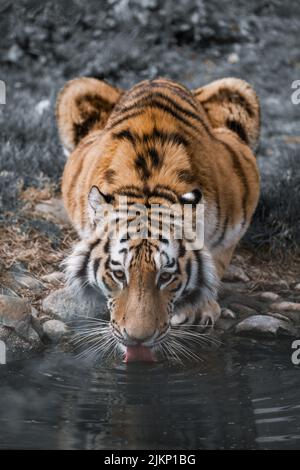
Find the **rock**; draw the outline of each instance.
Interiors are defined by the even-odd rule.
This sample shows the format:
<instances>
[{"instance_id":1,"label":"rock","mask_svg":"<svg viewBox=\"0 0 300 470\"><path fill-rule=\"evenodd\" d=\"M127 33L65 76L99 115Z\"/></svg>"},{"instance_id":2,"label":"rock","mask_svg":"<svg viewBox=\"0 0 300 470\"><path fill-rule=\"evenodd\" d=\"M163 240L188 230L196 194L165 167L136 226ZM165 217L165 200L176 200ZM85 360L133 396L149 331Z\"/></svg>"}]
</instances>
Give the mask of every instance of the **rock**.
<instances>
[{"instance_id":1,"label":"rock","mask_svg":"<svg viewBox=\"0 0 300 470\"><path fill-rule=\"evenodd\" d=\"M61 199L55 198L36 204L35 211L44 215L48 218L55 223L64 225L68 223L68 217L64 207Z\"/></svg>"},{"instance_id":2,"label":"rock","mask_svg":"<svg viewBox=\"0 0 300 470\"><path fill-rule=\"evenodd\" d=\"M278 336L297 336L297 330L290 323L268 315L255 315L247 318L241 322L236 325L235 330L236 334L247 335L262 335L271 337Z\"/></svg>"},{"instance_id":3,"label":"rock","mask_svg":"<svg viewBox=\"0 0 300 470\"><path fill-rule=\"evenodd\" d=\"M229 55L227 59L228 63L233 64L234 64L240 61L239 56L237 53L232 53L230 54Z\"/></svg>"},{"instance_id":4,"label":"rock","mask_svg":"<svg viewBox=\"0 0 300 470\"><path fill-rule=\"evenodd\" d=\"M300 313L300 303L291 302L287 301L282 301L284 302L280 302L271 304L270 308L280 312L281 311L295 311Z\"/></svg>"},{"instance_id":5,"label":"rock","mask_svg":"<svg viewBox=\"0 0 300 470\"><path fill-rule=\"evenodd\" d=\"M255 315L258 313L254 309L246 305L241 304L237 303L234 303L230 304L230 306L233 310L234 312L242 314L249 316L250 315Z\"/></svg>"},{"instance_id":6,"label":"rock","mask_svg":"<svg viewBox=\"0 0 300 470\"><path fill-rule=\"evenodd\" d=\"M231 265L230 265L227 270L224 276L224 281L231 282L249 282L250 280L249 276L245 273L243 269L237 266Z\"/></svg>"},{"instance_id":7,"label":"rock","mask_svg":"<svg viewBox=\"0 0 300 470\"><path fill-rule=\"evenodd\" d=\"M298 291L300 291L300 283L299 283L295 285L294 289Z\"/></svg>"},{"instance_id":8,"label":"rock","mask_svg":"<svg viewBox=\"0 0 300 470\"><path fill-rule=\"evenodd\" d=\"M0 293L5 295L12 296L19 296L14 292L21 288L25 288L30 289L36 292L40 291L44 288L43 283L26 271L20 270L18 266L14 266L10 271L6 271L2 273L1 278L2 283L0 286Z\"/></svg>"},{"instance_id":9,"label":"rock","mask_svg":"<svg viewBox=\"0 0 300 470\"><path fill-rule=\"evenodd\" d=\"M90 316L100 317L104 315L106 308L106 300L102 294L91 291L90 295L84 294L79 294L70 288L66 287L55 291L49 295L43 300L42 305L44 312L55 315L64 320L67 321L77 316L89 317Z\"/></svg>"},{"instance_id":10,"label":"rock","mask_svg":"<svg viewBox=\"0 0 300 470\"><path fill-rule=\"evenodd\" d=\"M42 99L44 100L39 101L35 107L36 112L41 116L47 109L49 109L51 103L50 100L46 99Z\"/></svg>"},{"instance_id":11,"label":"rock","mask_svg":"<svg viewBox=\"0 0 300 470\"><path fill-rule=\"evenodd\" d=\"M44 287L42 282L40 281L36 278L31 275L24 273L16 272L12 271L11 274L16 282L18 287L25 288L32 290L37 292L43 290Z\"/></svg>"},{"instance_id":12,"label":"rock","mask_svg":"<svg viewBox=\"0 0 300 470\"><path fill-rule=\"evenodd\" d=\"M215 327L217 331L218 330L221 330L226 331L232 328L236 322L232 319L228 318L220 318L217 322Z\"/></svg>"},{"instance_id":13,"label":"rock","mask_svg":"<svg viewBox=\"0 0 300 470\"><path fill-rule=\"evenodd\" d=\"M66 325L62 321L53 319L55 320L50 320L46 321L43 325L43 330L46 336L52 341L56 343L60 341L68 332L68 329Z\"/></svg>"},{"instance_id":14,"label":"rock","mask_svg":"<svg viewBox=\"0 0 300 470\"><path fill-rule=\"evenodd\" d=\"M283 288L289 288L289 285L287 281L283 279L278 280L276 281L276 285Z\"/></svg>"},{"instance_id":15,"label":"rock","mask_svg":"<svg viewBox=\"0 0 300 470\"><path fill-rule=\"evenodd\" d=\"M0 285L0 295L5 295L13 297L19 298L19 297L12 289L5 285L1 284Z\"/></svg>"},{"instance_id":16,"label":"rock","mask_svg":"<svg viewBox=\"0 0 300 470\"><path fill-rule=\"evenodd\" d=\"M35 341L28 341L23 338L13 330L11 328L0 326L0 340L4 341L5 344L7 360L9 361L11 359L16 360L17 357L24 358L24 355L41 350L43 347L42 343L39 340ZM13 356L10 355L13 354Z\"/></svg>"},{"instance_id":17,"label":"rock","mask_svg":"<svg viewBox=\"0 0 300 470\"><path fill-rule=\"evenodd\" d=\"M53 285L58 285L64 282L65 280L65 276L63 272L58 271L54 271L54 272L44 275L41 278L43 281Z\"/></svg>"},{"instance_id":18,"label":"rock","mask_svg":"<svg viewBox=\"0 0 300 470\"><path fill-rule=\"evenodd\" d=\"M267 292L262 292L259 297L264 300L267 300L274 301L280 298L281 297L277 294L273 292L271 292L265 291Z\"/></svg>"},{"instance_id":19,"label":"rock","mask_svg":"<svg viewBox=\"0 0 300 470\"><path fill-rule=\"evenodd\" d=\"M10 62L15 63L17 63L23 58L24 54L23 50L20 48L18 44L15 44L11 46L6 55L6 59Z\"/></svg>"},{"instance_id":20,"label":"rock","mask_svg":"<svg viewBox=\"0 0 300 470\"><path fill-rule=\"evenodd\" d=\"M235 319L236 317L236 313L235 313L231 310L227 308L222 308L221 311L221 318L228 319Z\"/></svg>"},{"instance_id":21,"label":"rock","mask_svg":"<svg viewBox=\"0 0 300 470\"><path fill-rule=\"evenodd\" d=\"M0 322L2 325L14 328L18 323L18 322L27 321L30 319L31 311L31 305L25 300L20 298L4 295L0 295Z\"/></svg>"},{"instance_id":22,"label":"rock","mask_svg":"<svg viewBox=\"0 0 300 470\"><path fill-rule=\"evenodd\" d=\"M276 318L277 318L284 321L292 323L292 319L290 318L286 315L280 313L274 312L269 312L265 314L273 317Z\"/></svg>"},{"instance_id":23,"label":"rock","mask_svg":"<svg viewBox=\"0 0 300 470\"><path fill-rule=\"evenodd\" d=\"M3 326L0 325L0 340L6 342L7 339L11 333L12 330L10 328Z\"/></svg>"},{"instance_id":24,"label":"rock","mask_svg":"<svg viewBox=\"0 0 300 470\"><path fill-rule=\"evenodd\" d=\"M39 342L39 336L36 331L32 327L32 315L36 317L36 312L26 300L20 298L12 297L4 295L0 295L0 322L1 326L8 327L14 330L19 336L27 341L32 342Z\"/></svg>"}]
</instances>

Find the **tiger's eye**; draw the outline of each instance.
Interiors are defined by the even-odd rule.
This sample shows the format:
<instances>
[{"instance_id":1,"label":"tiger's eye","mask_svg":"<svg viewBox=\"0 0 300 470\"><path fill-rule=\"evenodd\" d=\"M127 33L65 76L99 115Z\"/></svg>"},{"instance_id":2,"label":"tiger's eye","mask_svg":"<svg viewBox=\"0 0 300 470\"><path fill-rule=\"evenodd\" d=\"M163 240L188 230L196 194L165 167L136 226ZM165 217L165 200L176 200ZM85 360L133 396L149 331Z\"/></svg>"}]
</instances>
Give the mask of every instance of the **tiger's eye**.
<instances>
[{"instance_id":1,"label":"tiger's eye","mask_svg":"<svg viewBox=\"0 0 300 470\"><path fill-rule=\"evenodd\" d=\"M169 281L172 277L172 274L168 272L163 272L160 276L160 281L165 282Z\"/></svg>"},{"instance_id":2,"label":"tiger's eye","mask_svg":"<svg viewBox=\"0 0 300 470\"><path fill-rule=\"evenodd\" d=\"M113 272L115 273L114 274L117 279L121 280L121 281L126 279L125 273L121 270L117 270Z\"/></svg>"}]
</instances>

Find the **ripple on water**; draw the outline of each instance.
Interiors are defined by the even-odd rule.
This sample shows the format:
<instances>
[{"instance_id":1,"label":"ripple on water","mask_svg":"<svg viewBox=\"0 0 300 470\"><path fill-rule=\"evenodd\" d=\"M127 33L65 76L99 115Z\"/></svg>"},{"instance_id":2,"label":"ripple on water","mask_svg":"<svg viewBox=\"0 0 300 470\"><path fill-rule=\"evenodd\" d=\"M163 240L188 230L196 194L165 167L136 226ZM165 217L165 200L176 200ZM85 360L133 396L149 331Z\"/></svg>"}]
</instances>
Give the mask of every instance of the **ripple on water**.
<instances>
[{"instance_id":1,"label":"ripple on water","mask_svg":"<svg viewBox=\"0 0 300 470\"><path fill-rule=\"evenodd\" d=\"M242 339L230 345L225 345L218 352L208 353L203 363L178 365L162 364L118 364L91 366L68 355L54 353L44 357L15 362L0 368L0 391L2 399L0 403L0 448L76 448L95 449L142 448L153 449L176 448L180 449L243 448L295 448L299 447L300 425L300 400L297 393L300 383L300 370L290 363L290 344L275 345Z\"/></svg>"}]
</instances>

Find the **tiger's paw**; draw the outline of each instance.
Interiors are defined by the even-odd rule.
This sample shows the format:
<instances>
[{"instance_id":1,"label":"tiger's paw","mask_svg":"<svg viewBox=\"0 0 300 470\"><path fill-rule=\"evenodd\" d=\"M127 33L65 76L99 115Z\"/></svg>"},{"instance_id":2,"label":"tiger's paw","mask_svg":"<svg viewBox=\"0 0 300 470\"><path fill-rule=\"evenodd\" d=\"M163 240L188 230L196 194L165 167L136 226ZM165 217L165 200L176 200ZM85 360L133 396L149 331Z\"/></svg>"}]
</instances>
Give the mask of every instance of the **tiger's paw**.
<instances>
[{"instance_id":1,"label":"tiger's paw","mask_svg":"<svg viewBox=\"0 0 300 470\"><path fill-rule=\"evenodd\" d=\"M221 309L217 301L209 301L199 312L197 320L198 320L198 323L204 327L213 327L220 317L221 315Z\"/></svg>"},{"instance_id":2,"label":"tiger's paw","mask_svg":"<svg viewBox=\"0 0 300 470\"><path fill-rule=\"evenodd\" d=\"M195 322L196 315L196 311L190 306L186 307L183 307L178 310L176 310L174 314L171 318L170 322L172 326L176 326L184 324L194 324Z\"/></svg>"}]
</instances>

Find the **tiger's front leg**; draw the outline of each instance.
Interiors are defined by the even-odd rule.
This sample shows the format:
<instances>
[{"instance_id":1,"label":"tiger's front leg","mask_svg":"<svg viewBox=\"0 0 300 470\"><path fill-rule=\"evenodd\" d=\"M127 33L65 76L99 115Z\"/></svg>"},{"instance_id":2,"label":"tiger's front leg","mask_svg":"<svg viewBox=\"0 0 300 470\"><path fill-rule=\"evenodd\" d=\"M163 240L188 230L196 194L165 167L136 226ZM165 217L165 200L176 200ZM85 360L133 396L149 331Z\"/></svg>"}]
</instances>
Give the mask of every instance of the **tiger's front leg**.
<instances>
[{"instance_id":1,"label":"tiger's front leg","mask_svg":"<svg viewBox=\"0 0 300 470\"><path fill-rule=\"evenodd\" d=\"M171 325L179 325L184 323L189 324L199 324L205 326L214 326L220 317L221 313L221 309L217 300L208 300L201 308L189 305L183 306L176 310L171 320ZM231 260L236 244L234 244L226 249L220 249L213 253L213 257L218 279L221 280Z\"/></svg>"}]
</instances>

